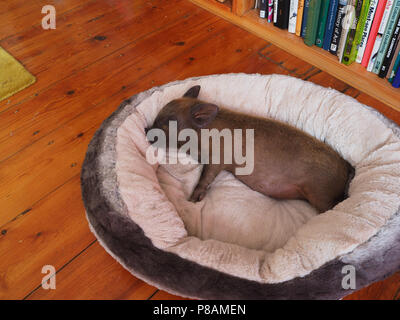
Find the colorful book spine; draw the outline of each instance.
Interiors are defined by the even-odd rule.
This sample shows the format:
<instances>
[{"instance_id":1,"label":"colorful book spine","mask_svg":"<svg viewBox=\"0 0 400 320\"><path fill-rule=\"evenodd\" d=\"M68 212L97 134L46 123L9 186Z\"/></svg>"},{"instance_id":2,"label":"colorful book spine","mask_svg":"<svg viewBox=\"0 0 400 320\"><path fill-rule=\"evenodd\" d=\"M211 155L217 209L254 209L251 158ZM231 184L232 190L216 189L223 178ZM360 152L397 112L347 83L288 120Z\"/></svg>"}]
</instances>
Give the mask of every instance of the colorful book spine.
<instances>
[{"instance_id":1,"label":"colorful book spine","mask_svg":"<svg viewBox=\"0 0 400 320\"><path fill-rule=\"evenodd\" d=\"M345 14L342 23L342 31L338 46L337 55L340 62L342 62L343 55L344 53L345 47L348 43L349 34L355 18L355 6L356 0L350 0L348 4L345 8Z\"/></svg>"},{"instance_id":2,"label":"colorful book spine","mask_svg":"<svg viewBox=\"0 0 400 320\"><path fill-rule=\"evenodd\" d=\"M320 14L321 0L311 0L310 3L308 13L306 32L305 34L304 41L308 46L311 46L315 44L317 32L319 15Z\"/></svg>"},{"instance_id":3,"label":"colorful book spine","mask_svg":"<svg viewBox=\"0 0 400 320\"><path fill-rule=\"evenodd\" d=\"M400 20L398 17L397 23L394 30L386 53L380 70L378 76L382 78L386 77L387 74L392 60L393 59L397 44L398 44L400 28Z\"/></svg>"},{"instance_id":4,"label":"colorful book spine","mask_svg":"<svg viewBox=\"0 0 400 320\"><path fill-rule=\"evenodd\" d=\"M305 0L298 0L298 8L297 15L296 28L296 32L295 32L297 36L300 36L301 34L301 29L303 17L304 1Z\"/></svg>"},{"instance_id":5,"label":"colorful book spine","mask_svg":"<svg viewBox=\"0 0 400 320\"><path fill-rule=\"evenodd\" d=\"M396 75L399 71L400 67L400 53L399 53L396 60L390 76L389 81L390 83L394 83L393 82Z\"/></svg>"},{"instance_id":6,"label":"colorful book spine","mask_svg":"<svg viewBox=\"0 0 400 320\"><path fill-rule=\"evenodd\" d=\"M289 12L290 0L278 0L278 6L277 11L278 9L277 16L277 21L274 25L282 29L286 29L288 28Z\"/></svg>"},{"instance_id":7,"label":"colorful book spine","mask_svg":"<svg viewBox=\"0 0 400 320\"><path fill-rule=\"evenodd\" d=\"M291 33L295 33L296 31L297 18L298 4L298 0L290 0L289 17L288 27L288 31Z\"/></svg>"},{"instance_id":8,"label":"colorful book spine","mask_svg":"<svg viewBox=\"0 0 400 320\"><path fill-rule=\"evenodd\" d=\"M394 57L390 66L387 77L389 82L392 82L399 65L400 61L400 41L398 41L397 47L395 52Z\"/></svg>"},{"instance_id":9,"label":"colorful book spine","mask_svg":"<svg viewBox=\"0 0 400 320\"><path fill-rule=\"evenodd\" d=\"M267 16L267 0L261 0L260 5L260 9L259 14L260 18L261 18L265 19Z\"/></svg>"},{"instance_id":10,"label":"colorful book spine","mask_svg":"<svg viewBox=\"0 0 400 320\"><path fill-rule=\"evenodd\" d=\"M321 5L318 22L317 34L315 43L317 46L322 48L323 44L326 26L327 19L330 2L329 0L322 0Z\"/></svg>"},{"instance_id":11,"label":"colorful book spine","mask_svg":"<svg viewBox=\"0 0 400 320\"><path fill-rule=\"evenodd\" d=\"M348 65L355 61L356 56L360 37L363 27L363 21L362 23L363 18L362 14L366 15L367 9L369 2L369 0L357 0L355 11L355 17L352 25L349 32L346 45L344 51L342 61L344 64ZM365 24L365 18L364 21Z\"/></svg>"},{"instance_id":12,"label":"colorful book spine","mask_svg":"<svg viewBox=\"0 0 400 320\"><path fill-rule=\"evenodd\" d=\"M301 37L303 37L304 38L306 30L307 25L308 13L310 2L312 0L304 0L303 18L301 32Z\"/></svg>"},{"instance_id":13,"label":"colorful book spine","mask_svg":"<svg viewBox=\"0 0 400 320\"><path fill-rule=\"evenodd\" d=\"M391 10L393 6L393 0L388 0L386 5L380 25L378 31L373 48L371 54L370 59L368 63L367 70L371 72L376 59L377 55L382 39L383 34L385 30Z\"/></svg>"},{"instance_id":14,"label":"colorful book spine","mask_svg":"<svg viewBox=\"0 0 400 320\"><path fill-rule=\"evenodd\" d=\"M323 43L323 49L329 51L331 41L336 19L338 8L338 0L330 0L330 4L329 6L327 20L324 38Z\"/></svg>"},{"instance_id":15,"label":"colorful book spine","mask_svg":"<svg viewBox=\"0 0 400 320\"><path fill-rule=\"evenodd\" d=\"M361 63L365 50L367 43L368 38L372 24L375 14L378 3L378 0L371 0L363 31L358 49L356 60L357 63Z\"/></svg>"},{"instance_id":16,"label":"colorful book spine","mask_svg":"<svg viewBox=\"0 0 400 320\"><path fill-rule=\"evenodd\" d=\"M356 61L360 46L361 46L362 42L362 37L365 36L365 26L368 16L369 13L370 15L370 4L372 0L364 0L357 25L356 33L353 46L351 50L349 61L351 63L355 61Z\"/></svg>"},{"instance_id":17,"label":"colorful book spine","mask_svg":"<svg viewBox=\"0 0 400 320\"><path fill-rule=\"evenodd\" d=\"M339 0L337 16L336 17L334 29L330 45L329 52L337 56L337 52L339 43L341 37L342 29L342 22L345 15L345 9L347 5L348 1L346 0Z\"/></svg>"},{"instance_id":18,"label":"colorful book spine","mask_svg":"<svg viewBox=\"0 0 400 320\"><path fill-rule=\"evenodd\" d=\"M382 41L380 46L378 52L372 71L373 73L378 74L382 66L384 57L386 53L393 33L400 13L400 0L395 0L391 11L389 17L384 33L382 37Z\"/></svg>"},{"instance_id":19,"label":"colorful book spine","mask_svg":"<svg viewBox=\"0 0 400 320\"><path fill-rule=\"evenodd\" d=\"M268 7L267 20L268 22L272 22L273 20L273 13L274 1L272 0L268 0Z\"/></svg>"},{"instance_id":20,"label":"colorful book spine","mask_svg":"<svg viewBox=\"0 0 400 320\"><path fill-rule=\"evenodd\" d=\"M370 31L370 33L368 37L367 43L361 64L363 67L367 68L368 64L371 54L376 38L380 24L382 20L383 14L386 6L387 0L379 0L379 1L374 18Z\"/></svg>"}]
</instances>

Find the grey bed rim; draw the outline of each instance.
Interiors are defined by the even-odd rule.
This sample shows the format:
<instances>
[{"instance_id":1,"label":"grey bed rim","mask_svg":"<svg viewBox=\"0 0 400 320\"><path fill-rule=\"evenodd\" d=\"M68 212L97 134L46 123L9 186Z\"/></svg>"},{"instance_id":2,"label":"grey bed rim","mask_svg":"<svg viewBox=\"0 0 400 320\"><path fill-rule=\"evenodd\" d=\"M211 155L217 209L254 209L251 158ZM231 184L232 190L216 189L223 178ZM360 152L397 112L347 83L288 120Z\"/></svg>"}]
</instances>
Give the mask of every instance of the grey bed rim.
<instances>
[{"instance_id":1,"label":"grey bed rim","mask_svg":"<svg viewBox=\"0 0 400 320\"><path fill-rule=\"evenodd\" d=\"M374 282L384 279L400 269L400 208L378 232L375 236L357 247L350 253L337 258L316 269L306 276L275 284L265 284L240 278L203 266L182 258L175 254L158 249L152 243L144 234L143 230L127 216L127 209L118 192L115 168L115 142L117 129L133 111L139 103L156 91L161 91L166 87L192 80L208 77L219 77L217 75L185 79L150 89L125 100L113 114L105 120L90 142L82 168L81 175L82 195L90 228L106 251L111 255L132 274L148 283L168 292L186 297L204 299L339 299ZM345 265L353 265L356 271L356 289L342 289L343 269ZM400 137L400 127L372 108L365 106L374 114Z\"/></svg>"}]
</instances>

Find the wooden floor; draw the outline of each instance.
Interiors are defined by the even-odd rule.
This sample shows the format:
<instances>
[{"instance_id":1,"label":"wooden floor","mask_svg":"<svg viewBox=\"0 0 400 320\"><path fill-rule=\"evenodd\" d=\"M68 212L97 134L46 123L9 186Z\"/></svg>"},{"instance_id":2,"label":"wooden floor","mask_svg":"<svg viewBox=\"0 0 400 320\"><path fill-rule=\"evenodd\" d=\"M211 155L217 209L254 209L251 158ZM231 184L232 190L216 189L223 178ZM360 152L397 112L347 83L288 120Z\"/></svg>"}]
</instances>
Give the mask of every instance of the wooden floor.
<instances>
[{"instance_id":1,"label":"wooden floor","mask_svg":"<svg viewBox=\"0 0 400 320\"><path fill-rule=\"evenodd\" d=\"M0 8L0 45L25 65L38 78L35 84L0 103L0 299L178 299L133 277L102 249L88 228L80 193L79 173L87 146L96 129L124 99L151 87L175 80L195 76L218 73L239 72L268 74L272 73L285 74L311 81L326 87L330 86L376 108L400 124L400 114L355 89L268 43L214 16L184 0L103 0L43 0L7 0ZM348 297L350 299L400 299L400 272L385 281L375 284ZM44 31L41 27L41 6L55 2L57 13L57 29ZM52 265L57 269L56 290L41 289L42 271L43 265Z\"/></svg>"}]
</instances>

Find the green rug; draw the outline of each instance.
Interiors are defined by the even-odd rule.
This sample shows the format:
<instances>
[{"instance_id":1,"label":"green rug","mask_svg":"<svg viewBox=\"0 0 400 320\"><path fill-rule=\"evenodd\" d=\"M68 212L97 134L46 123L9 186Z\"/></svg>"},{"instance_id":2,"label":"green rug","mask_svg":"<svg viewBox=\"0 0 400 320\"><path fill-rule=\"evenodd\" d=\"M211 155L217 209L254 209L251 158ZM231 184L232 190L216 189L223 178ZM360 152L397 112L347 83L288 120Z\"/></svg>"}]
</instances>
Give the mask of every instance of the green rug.
<instances>
[{"instance_id":1,"label":"green rug","mask_svg":"<svg viewBox=\"0 0 400 320\"><path fill-rule=\"evenodd\" d=\"M17 92L29 86L35 82L36 78L32 75L16 60L2 48L0 46L0 101L4 100Z\"/></svg>"}]
</instances>

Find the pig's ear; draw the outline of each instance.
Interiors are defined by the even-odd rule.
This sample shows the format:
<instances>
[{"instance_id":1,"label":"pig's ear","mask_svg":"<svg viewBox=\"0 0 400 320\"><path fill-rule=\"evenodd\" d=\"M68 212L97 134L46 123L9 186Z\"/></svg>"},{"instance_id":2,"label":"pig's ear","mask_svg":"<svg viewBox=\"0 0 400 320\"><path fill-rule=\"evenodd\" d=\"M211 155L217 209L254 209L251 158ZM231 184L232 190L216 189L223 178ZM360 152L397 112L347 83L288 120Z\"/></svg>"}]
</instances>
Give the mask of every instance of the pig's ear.
<instances>
[{"instance_id":1,"label":"pig's ear","mask_svg":"<svg viewBox=\"0 0 400 320\"><path fill-rule=\"evenodd\" d=\"M184 97L193 98L197 98L199 94L200 88L201 88L200 85L197 85L192 87L182 96Z\"/></svg>"},{"instance_id":2,"label":"pig's ear","mask_svg":"<svg viewBox=\"0 0 400 320\"><path fill-rule=\"evenodd\" d=\"M200 128L205 126L212 122L215 118L216 117L219 110L218 106L215 105L210 103L201 103L193 106L192 106L190 111L191 113L191 118L194 125Z\"/></svg>"}]
</instances>

